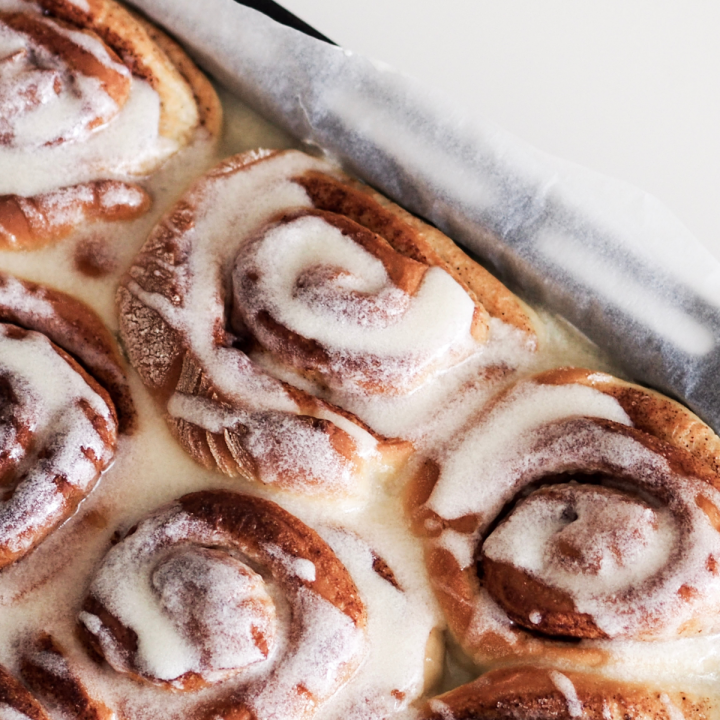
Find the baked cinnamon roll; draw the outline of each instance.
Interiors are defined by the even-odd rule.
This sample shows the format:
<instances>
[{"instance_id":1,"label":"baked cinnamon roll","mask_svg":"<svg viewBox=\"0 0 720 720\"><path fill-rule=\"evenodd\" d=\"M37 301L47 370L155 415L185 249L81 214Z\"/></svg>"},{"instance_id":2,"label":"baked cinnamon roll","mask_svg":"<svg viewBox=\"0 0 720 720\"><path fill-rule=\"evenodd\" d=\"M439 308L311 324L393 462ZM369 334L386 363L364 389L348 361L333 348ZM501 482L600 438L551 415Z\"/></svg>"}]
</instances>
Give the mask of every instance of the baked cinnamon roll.
<instances>
[{"instance_id":1,"label":"baked cinnamon roll","mask_svg":"<svg viewBox=\"0 0 720 720\"><path fill-rule=\"evenodd\" d=\"M514 720L518 718L532 718L538 720L570 720L577 717L586 720L673 720L680 718L703 720L712 716L712 704L706 699L681 692L612 680L587 674L527 666L494 670L469 683L431 700L420 714L423 720Z\"/></svg>"},{"instance_id":2,"label":"baked cinnamon roll","mask_svg":"<svg viewBox=\"0 0 720 720\"><path fill-rule=\"evenodd\" d=\"M0 274L0 438L0 567L4 567L26 554L72 514L113 459L119 427L118 414L122 417L122 429L132 428L134 413L123 370L109 334L97 316L80 302L64 294Z\"/></svg>"},{"instance_id":3,"label":"baked cinnamon roll","mask_svg":"<svg viewBox=\"0 0 720 720\"><path fill-rule=\"evenodd\" d=\"M327 162L296 152L257 151L228 159L200 180L153 232L119 289L121 332L132 363L167 408L170 426L185 448L203 464L304 492L346 493L367 469L392 464L400 446L370 433L356 418L297 388L308 388L317 395L336 390L364 395L406 394L481 348L493 315L514 328L532 348L537 340L530 312L494 278L464 255L449 239L349 178ZM279 381L290 374L294 387Z\"/></svg>"},{"instance_id":4,"label":"baked cinnamon roll","mask_svg":"<svg viewBox=\"0 0 720 720\"><path fill-rule=\"evenodd\" d=\"M174 153L201 135L214 136L219 133L221 110L212 87L173 40L111 0L94 0L81 4L65 0L1 0L0 5L0 165L14 168L0 177L0 246L11 248L32 248L63 236L86 219L125 220L139 216L149 208L150 196L132 179L148 175Z\"/></svg>"},{"instance_id":5,"label":"baked cinnamon roll","mask_svg":"<svg viewBox=\"0 0 720 720\"><path fill-rule=\"evenodd\" d=\"M143 520L109 551L93 580L79 617L83 637L115 670L169 690L188 692L212 686L214 692L201 694L191 712L192 717L310 718L355 672L366 653L366 611L350 575L327 544L309 527L271 501L227 492L207 491L187 495Z\"/></svg>"},{"instance_id":6,"label":"baked cinnamon roll","mask_svg":"<svg viewBox=\"0 0 720 720\"><path fill-rule=\"evenodd\" d=\"M625 662L649 643L704 636L718 631L720 596L720 478L718 474L718 437L687 409L659 394L596 372L562 368L520 382L501 395L467 431L419 472L409 498L416 530L425 536L431 578L451 628L466 652L478 663L513 658L563 658L591 664L613 662L614 643L622 643Z\"/></svg>"}]
</instances>

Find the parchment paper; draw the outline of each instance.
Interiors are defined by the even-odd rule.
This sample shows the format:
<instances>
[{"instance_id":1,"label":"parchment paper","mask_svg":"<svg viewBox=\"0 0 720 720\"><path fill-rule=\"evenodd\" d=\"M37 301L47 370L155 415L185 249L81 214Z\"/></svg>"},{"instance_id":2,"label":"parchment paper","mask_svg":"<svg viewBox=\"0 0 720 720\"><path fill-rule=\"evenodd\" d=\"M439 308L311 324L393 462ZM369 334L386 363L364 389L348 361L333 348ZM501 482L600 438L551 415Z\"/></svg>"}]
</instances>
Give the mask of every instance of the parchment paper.
<instances>
[{"instance_id":1,"label":"parchment paper","mask_svg":"<svg viewBox=\"0 0 720 720\"><path fill-rule=\"evenodd\" d=\"M130 0L141 10L178 37L210 72L263 115L308 144L321 147L350 170L409 209L426 218L477 255L510 286L570 320L621 363L629 376L682 399L716 429L720 431L720 390L716 381L720 368L720 265L667 208L649 195L633 187L548 156L483 119L471 119L461 110L461 99L451 100L375 62L305 36L231 0Z\"/></svg>"}]
</instances>

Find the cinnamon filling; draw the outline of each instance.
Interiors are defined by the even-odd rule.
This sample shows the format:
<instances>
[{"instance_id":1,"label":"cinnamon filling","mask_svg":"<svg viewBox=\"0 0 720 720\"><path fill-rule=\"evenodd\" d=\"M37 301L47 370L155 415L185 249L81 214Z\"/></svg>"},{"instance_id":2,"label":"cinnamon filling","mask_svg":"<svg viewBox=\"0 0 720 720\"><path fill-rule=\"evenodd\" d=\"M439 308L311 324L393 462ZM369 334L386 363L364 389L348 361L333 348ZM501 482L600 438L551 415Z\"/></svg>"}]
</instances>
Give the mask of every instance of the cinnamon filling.
<instances>
[{"instance_id":1,"label":"cinnamon filling","mask_svg":"<svg viewBox=\"0 0 720 720\"><path fill-rule=\"evenodd\" d=\"M509 513L486 538L480 550L479 566L485 588L514 622L528 629L553 636L583 638L604 638L608 635L597 626L592 614L580 612L575 601L586 592L606 594L608 603L618 603L635 584L640 585L653 579L646 567L655 567L654 549L666 546L661 534L667 529L657 502L652 503L634 493L605 486L571 483L542 486L516 504Z\"/></svg>"}]
</instances>

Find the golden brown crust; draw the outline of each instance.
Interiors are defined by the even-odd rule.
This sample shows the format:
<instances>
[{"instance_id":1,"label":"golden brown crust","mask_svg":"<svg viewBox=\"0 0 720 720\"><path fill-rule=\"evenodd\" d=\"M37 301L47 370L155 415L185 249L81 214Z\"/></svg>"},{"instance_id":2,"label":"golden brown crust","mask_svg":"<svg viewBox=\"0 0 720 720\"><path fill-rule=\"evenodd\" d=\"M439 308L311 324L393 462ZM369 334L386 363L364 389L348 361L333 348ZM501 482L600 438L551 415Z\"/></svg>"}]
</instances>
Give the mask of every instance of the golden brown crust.
<instances>
[{"instance_id":1,"label":"golden brown crust","mask_svg":"<svg viewBox=\"0 0 720 720\"><path fill-rule=\"evenodd\" d=\"M712 429L686 407L654 390L621 380L605 373L576 368L559 368L537 375L534 381L544 384L576 383L591 387L615 398L628 415L636 428L689 453L693 459L693 467L687 470L698 475L706 476L714 483L720 474L720 439Z\"/></svg>"},{"instance_id":2,"label":"golden brown crust","mask_svg":"<svg viewBox=\"0 0 720 720\"><path fill-rule=\"evenodd\" d=\"M205 127L212 136L219 135L222 119L222 109L213 87L177 43L141 16L123 7L112 0L92 0L89 4L90 11L86 13L68 0L39 0L42 7L61 18L91 30L101 37L122 59L134 75L148 81L159 94L161 99L160 131L162 136L184 144L190 141L192 134L198 125Z\"/></svg>"},{"instance_id":3,"label":"golden brown crust","mask_svg":"<svg viewBox=\"0 0 720 720\"><path fill-rule=\"evenodd\" d=\"M267 552L268 545L280 548L295 558L310 560L316 568L315 578L312 582L313 592L322 597L350 618L357 627L366 625L366 612L354 582L333 551L317 533L296 517L270 501L247 495L217 491L195 492L180 498L178 503L189 516L208 524L214 531L232 539L242 551L253 557L262 557L275 574L283 577L287 582L308 584L295 576L289 575L287 566Z\"/></svg>"},{"instance_id":4,"label":"golden brown crust","mask_svg":"<svg viewBox=\"0 0 720 720\"><path fill-rule=\"evenodd\" d=\"M0 706L7 706L31 720L51 720L47 710L53 711L53 718L58 711L64 717L71 717L76 720L110 720L116 716L105 704L92 697L85 686L70 669L63 648L49 635L45 632L22 649L19 670L25 685L0 665Z\"/></svg>"},{"instance_id":5,"label":"golden brown crust","mask_svg":"<svg viewBox=\"0 0 720 720\"><path fill-rule=\"evenodd\" d=\"M118 416L120 433L131 434L136 424L136 413L125 371L115 340L102 321L86 304L67 294L42 285L0 273L0 322L12 323L28 330L34 330L45 335L56 345L72 356L109 395Z\"/></svg>"},{"instance_id":6,"label":"golden brown crust","mask_svg":"<svg viewBox=\"0 0 720 720\"><path fill-rule=\"evenodd\" d=\"M0 195L0 248L16 250L24 249L28 250L35 249L66 236L81 222L98 220L119 221L132 220L147 212L151 204L151 199L147 192L137 185L112 180L103 180L77 185L26 198L18 195ZM124 199L120 201L105 202L107 197L122 195Z\"/></svg>"},{"instance_id":7,"label":"golden brown crust","mask_svg":"<svg viewBox=\"0 0 720 720\"><path fill-rule=\"evenodd\" d=\"M15 678L4 667L0 666L0 703L6 705L33 720L51 720L44 709L31 693Z\"/></svg>"},{"instance_id":8,"label":"golden brown crust","mask_svg":"<svg viewBox=\"0 0 720 720\"><path fill-rule=\"evenodd\" d=\"M672 720L679 716L691 720L703 720L709 717L710 702L706 699L679 692L667 692L662 688L609 680L600 676L526 666L494 670L467 684L431 700L421 713L422 720L518 720L523 717L538 720L570 720L581 716L585 720Z\"/></svg>"},{"instance_id":9,"label":"golden brown crust","mask_svg":"<svg viewBox=\"0 0 720 720\"><path fill-rule=\"evenodd\" d=\"M65 363L102 402L105 414L101 414L84 399L68 398L66 413L72 412L75 404L92 428L97 439L86 449L81 446L63 448L79 439L55 436L56 426L46 427L44 422L35 422L31 425L25 425L23 420L27 399L17 395L14 381L3 377L3 425L12 425L17 441L4 442L1 450L6 459L1 465L0 486L3 490L3 515L0 521L0 569L23 558L72 515L92 489L98 477L110 465L117 443L117 418L113 404L107 392L65 351L49 342L57 358L56 363ZM15 510L12 501L22 484L42 483L42 476L45 471L53 476L53 496L51 500L42 496L37 501L36 517L26 521L23 512ZM0 323L0 335L20 341L35 334L11 324ZM77 469L78 463L88 461L94 468L93 478L86 480L86 468ZM66 456L61 471L55 465L55 457L62 454ZM39 480L31 475L34 468L30 466L47 466L47 470L38 472ZM37 398L37 405L43 405L45 398ZM57 374L61 379L64 375L57 366ZM69 459L75 456L73 464L69 464ZM102 446L97 452L97 440Z\"/></svg>"},{"instance_id":10,"label":"golden brown crust","mask_svg":"<svg viewBox=\"0 0 720 720\"><path fill-rule=\"evenodd\" d=\"M393 286L410 297L416 296L429 267L426 263L399 252L383 237L344 215L320 209L303 209L287 211L254 240L261 242L265 234L307 218L315 218L336 229L382 263ZM240 301L244 321L254 332L257 340L281 360L303 371L322 386L332 372L332 347L311 338L307 338L285 326L274 318L273 313L261 305L256 308ZM375 370L383 357L359 353L353 360L353 371L361 377L357 384L364 390L372 394L384 394L392 391L386 375ZM256 285L260 275L249 260L246 270L234 273L236 297L240 283L244 297L261 295ZM482 306L477 306L470 328L470 334L477 342L486 340L488 329ZM347 295L359 305L367 298L367 293L352 291ZM365 312L380 315L384 312L382 306L366 304ZM419 385L427 372L420 371L417 378L412 379L411 388ZM337 373L337 383L346 382L347 367ZM244 245L241 253L253 250L253 238Z\"/></svg>"},{"instance_id":11,"label":"golden brown crust","mask_svg":"<svg viewBox=\"0 0 720 720\"><path fill-rule=\"evenodd\" d=\"M193 94L199 115L199 125L205 129L211 137L219 137L222 130L222 107L213 86L205 75L198 68L178 43L165 33L140 15L133 14L134 18L144 29L147 34L165 54L174 68L188 84ZM180 101L171 102L169 97L162 106L165 117L161 126L161 132L164 136L171 131L173 112L177 112Z\"/></svg>"},{"instance_id":12,"label":"golden brown crust","mask_svg":"<svg viewBox=\"0 0 720 720\"><path fill-rule=\"evenodd\" d=\"M219 268L226 268L232 261L229 240L216 250L199 247L192 235L198 213L205 215L203 204L218 185L284 153L260 149L226 159L200 179L155 228L122 282L118 294L121 333L131 362L164 406L179 396L201 399L204 408L228 418L239 412L250 419L214 431L192 420L170 414L166 417L175 436L196 461L230 475L239 475L300 493L342 495L358 493L369 476L382 476L405 460L413 449L410 443L377 435L350 413L293 386L270 377L233 346L234 340L225 306L205 320L214 353L224 353L225 364L235 357L244 377L238 388L271 385L271 393L287 407L289 401L298 410L282 411L245 405L218 386L192 342L186 324L195 322L192 308L185 309L190 292L187 274L197 255L208 252ZM320 438L350 470L352 481L342 480L342 487L329 477L328 471L316 472L307 461L288 460L288 448L298 436ZM344 418L376 441L378 455L361 457L356 438L340 426ZM161 315L153 301L149 304L145 299L149 294L186 312L191 319L175 325ZM262 434L266 458L260 461L248 439L255 431ZM231 290L223 283L220 271L217 287L206 288L209 296L227 298ZM272 465L273 481L266 480L268 465Z\"/></svg>"}]
</instances>

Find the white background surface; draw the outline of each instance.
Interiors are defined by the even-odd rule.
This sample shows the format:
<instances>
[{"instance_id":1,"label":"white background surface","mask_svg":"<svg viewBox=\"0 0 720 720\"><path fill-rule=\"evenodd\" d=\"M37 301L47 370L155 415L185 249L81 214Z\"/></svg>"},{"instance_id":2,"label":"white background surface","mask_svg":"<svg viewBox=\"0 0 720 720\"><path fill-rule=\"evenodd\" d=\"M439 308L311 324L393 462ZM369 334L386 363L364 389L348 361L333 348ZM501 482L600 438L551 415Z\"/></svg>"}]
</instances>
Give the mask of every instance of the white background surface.
<instances>
[{"instance_id":1,"label":"white background surface","mask_svg":"<svg viewBox=\"0 0 720 720\"><path fill-rule=\"evenodd\" d=\"M546 151L638 185L661 199L720 258L720 4L712 0L435 0L280 0L282 5L344 47L385 62L449 94L476 115L485 116Z\"/></svg>"}]
</instances>

